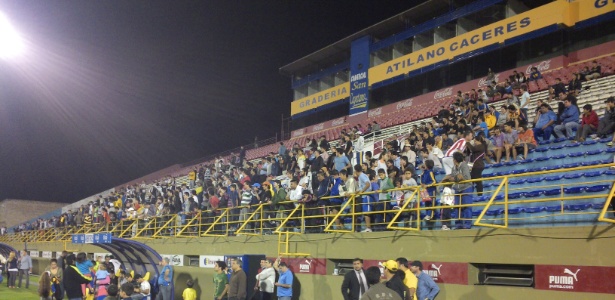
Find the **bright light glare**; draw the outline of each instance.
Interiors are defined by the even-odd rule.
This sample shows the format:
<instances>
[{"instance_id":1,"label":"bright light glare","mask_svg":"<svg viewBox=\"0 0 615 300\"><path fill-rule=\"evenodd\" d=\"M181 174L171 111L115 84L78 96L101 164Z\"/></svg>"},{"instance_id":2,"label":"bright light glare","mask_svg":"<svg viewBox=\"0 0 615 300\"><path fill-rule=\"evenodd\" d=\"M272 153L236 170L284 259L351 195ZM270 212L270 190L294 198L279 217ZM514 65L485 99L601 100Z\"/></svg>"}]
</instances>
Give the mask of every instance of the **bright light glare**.
<instances>
[{"instance_id":1,"label":"bright light glare","mask_svg":"<svg viewBox=\"0 0 615 300\"><path fill-rule=\"evenodd\" d=\"M9 58L14 57L22 53L24 48L24 44L21 38L9 22L5 15L0 12L0 58Z\"/></svg>"}]
</instances>

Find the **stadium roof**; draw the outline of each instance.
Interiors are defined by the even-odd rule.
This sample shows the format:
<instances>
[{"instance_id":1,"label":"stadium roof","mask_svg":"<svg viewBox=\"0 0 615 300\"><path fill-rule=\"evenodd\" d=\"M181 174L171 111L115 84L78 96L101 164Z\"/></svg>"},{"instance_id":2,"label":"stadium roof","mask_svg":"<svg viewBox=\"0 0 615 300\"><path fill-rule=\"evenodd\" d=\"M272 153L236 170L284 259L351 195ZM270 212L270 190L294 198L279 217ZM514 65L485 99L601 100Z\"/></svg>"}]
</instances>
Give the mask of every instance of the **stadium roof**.
<instances>
[{"instance_id":1,"label":"stadium roof","mask_svg":"<svg viewBox=\"0 0 615 300\"><path fill-rule=\"evenodd\" d=\"M342 62L350 58L350 46L352 41L363 36L368 35L377 38L383 38L391 36L405 29L419 24L435 17L444 11L448 11L451 7L451 0L432 0L416 6L397 15L364 29L295 61L280 68L280 73L288 76L299 75L297 76L307 75Z\"/></svg>"}]
</instances>

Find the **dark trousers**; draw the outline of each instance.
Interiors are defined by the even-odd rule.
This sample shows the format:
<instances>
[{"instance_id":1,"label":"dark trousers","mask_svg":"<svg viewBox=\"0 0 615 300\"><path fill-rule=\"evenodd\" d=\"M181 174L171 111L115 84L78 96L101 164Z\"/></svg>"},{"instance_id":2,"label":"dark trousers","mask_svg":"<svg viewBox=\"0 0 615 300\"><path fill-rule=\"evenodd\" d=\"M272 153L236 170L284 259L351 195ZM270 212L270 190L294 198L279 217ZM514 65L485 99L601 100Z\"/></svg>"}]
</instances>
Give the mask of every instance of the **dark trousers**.
<instances>
[{"instance_id":1,"label":"dark trousers","mask_svg":"<svg viewBox=\"0 0 615 300\"><path fill-rule=\"evenodd\" d=\"M474 166L471 171L471 179L477 179L482 178L482 173L484 169L485 168L479 168L475 166ZM482 195L483 191L483 182L481 181L475 181L474 184L476 188L477 195Z\"/></svg>"},{"instance_id":2,"label":"dark trousers","mask_svg":"<svg viewBox=\"0 0 615 300\"><path fill-rule=\"evenodd\" d=\"M605 136L613 132L615 128L615 122L611 122L610 120L601 119L603 120L600 120L597 132L597 135L603 137L601 136Z\"/></svg>"},{"instance_id":3,"label":"dark trousers","mask_svg":"<svg viewBox=\"0 0 615 300\"><path fill-rule=\"evenodd\" d=\"M19 280L18 287L20 287L21 288L23 276L25 275L26 281L26 283L25 288L29 288L29 270L27 269L20 269L19 272Z\"/></svg>"},{"instance_id":4,"label":"dark trousers","mask_svg":"<svg viewBox=\"0 0 615 300\"><path fill-rule=\"evenodd\" d=\"M271 293L265 292L261 292L261 296L260 300L273 300L273 294Z\"/></svg>"}]
</instances>

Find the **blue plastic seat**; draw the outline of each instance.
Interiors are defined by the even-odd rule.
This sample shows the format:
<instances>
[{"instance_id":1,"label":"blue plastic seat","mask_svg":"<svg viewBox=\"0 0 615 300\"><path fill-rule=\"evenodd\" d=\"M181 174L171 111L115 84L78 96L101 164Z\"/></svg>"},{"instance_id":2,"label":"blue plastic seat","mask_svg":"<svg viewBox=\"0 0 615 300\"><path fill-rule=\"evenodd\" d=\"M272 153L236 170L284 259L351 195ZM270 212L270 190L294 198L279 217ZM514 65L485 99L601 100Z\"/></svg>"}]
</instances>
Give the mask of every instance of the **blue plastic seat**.
<instances>
[{"instance_id":1,"label":"blue plastic seat","mask_svg":"<svg viewBox=\"0 0 615 300\"><path fill-rule=\"evenodd\" d=\"M544 191L540 190L537 190L533 191L525 192L524 195L525 198L532 198L537 197L544 193Z\"/></svg>"},{"instance_id":2,"label":"blue plastic seat","mask_svg":"<svg viewBox=\"0 0 615 300\"><path fill-rule=\"evenodd\" d=\"M556 154L558 155L554 155L549 158L551 159L562 159L566 157L566 154Z\"/></svg>"},{"instance_id":3,"label":"blue plastic seat","mask_svg":"<svg viewBox=\"0 0 615 300\"><path fill-rule=\"evenodd\" d=\"M584 175L586 177L595 177L600 176L605 172L603 171L595 171L591 172L585 172Z\"/></svg>"},{"instance_id":4,"label":"blue plastic seat","mask_svg":"<svg viewBox=\"0 0 615 300\"><path fill-rule=\"evenodd\" d=\"M522 184L528 181L526 180L528 179L521 178L519 179L514 179L509 181L509 184L513 185L517 185Z\"/></svg>"},{"instance_id":5,"label":"blue plastic seat","mask_svg":"<svg viewBox=\"0 0 615 300\"><path fill-rule=\"evenodd\" d=\"M561 206L559 205L556 205L552 206L546 206L546 211L549 212L557 212L561 211Z\"/></svg>"},{"instance_id":6,"label":"blue plastic seat","mask_svg":"<svg viewBox=\"0 0 615 300\"><path fill-rule=\"evenodd\" d=\"M551 142L551 140L540 140L542 141L538 141L539 146L540 145L544 145L552 143Z\"/></svg>"},{"instance_id":7,"label":"blue plastic seat","mask_svg":"<svg viewBox=\"0 0 615 300\"><path fill-rule=\"evenodd\" d=\"M555 170L560 168L560 167L556 165L552 165L550 166L546 166L541 168L541 170L546 171Z\"/></svg>"},{"instance_id":8,"label":"blue plastic seat","mask_svg":"<svg viewBox=\"0 0 615 300\"><path fill-rule=\"evenodd\" d=\"M553 146L549 147L549 150L558 150L563 148L565 146L561 145L556 145L558 146Z\"/></svg>"},{"instance_id":9,"label":"blue plastic seat","mask_svg":"<svg viewBox=\"0 0 615 300\"><path fill-rule=\"evenodd\" d=\"M502 165L502 163L497 163L490 165L494 168L501 167Z\"/></svg>"},{"instance_id":10,"label":"blue plastic seat","mask_svg":"<svg viewBox=\"0 0 615 300\"><path fill-rule=\"evenodd\" d=\"M603 173L606 175L615 175L615 170L611 169L607 170Z\"/></svg>"},{"instance_id":11,"label":"blue plastic seat","mask_svg":"<svg viewBox=\"0 0 615 300\"><path fill-rule=\"evenodd\" d=\"M586 155L590 156L591 155L596 155L600 154L605 150L599 149L595 149L597 150L591 150L586 152Z\"/></svg>"},{"instance_id":12,"label":"blue plastic seat","mask_svg":"<svg viewBox=\"0 0 615 300\"><path fill-rule=\"evenodd\" d=\"M607 143L612 141L612 137L606 137L608 138L603 138L598 141L601 143Z\"/></svg>"},{"instance_id":13,"label":"blue plastic seat","mask_svg":"<svg viewBox=\"0 0 615 300\"><path fill-rule=\"evenodd\" d=\"M536 147L535 152L547 152L549 149L549 147L539 147L541 148L537 148Z\"/></svg>"},{"instance_id":14,"label":"blue plastic seat","mask_svg":"<svg viewBox=\"0 0 615 300\"><path fill-rule=\"evenodd\" d=\"M545 178L546 177L539 176L537 177L531 177L526 180L528 184L529 183L535 183L543 181Z\"/></svg>"},{"instance_id":15,"label":"blue plastic seat","mask_svg":"<svg viewBox=\"0 0 615 300\"><path fill-rule=\"evenodd\" d=\"M489 211L488 209L485 215L488 216L496 216L502 213L503 211L500 209L490 209Z\"/></svg>"},{"instance_id":16,"label":"blue plastic seat","mask_svg":"<svg viewBox=\"0 0 615 300\"><path fill-rule=\"evenodd\" d=\"M586 141L581 144L584 145L593 145L597 143L597 141L591 140L586 140Z\"/></svg>"},{"instance_id":17,"label":"blue plastic seat","mask_svg":"<svg viewBox=\"0 0 615 300\"><path fill-rule=\"evenodd\" d=\"M579 178L583 176L583 173L573 173L569 174L565 174L563 177L566 179L574 179Z\"/></svg>"},{"instance_id":18,"label":"blue plastic seat","mask_svg":"<svg viewBox=\"0 0 615 300\"><path fill-rule=\"evenodd\" d=\"M612 158L608 159L605 159L597 161L597 164L610 164L614 162Z\"/></svg>"},{"instance_id":19,"label":"blue plastic seat","mask_svg":"<svg viewBox=\"0 0 615 300\"><path fill-rule=\"evenodd\" d=\"M522 192L516 192L512 193L509 193L508 196L509 199L517 199L523 196L525 194Z\"/></svg>"},{"instance_id":20,"label":"blue plastic seat","mask_svg":"<svg viewBox=\"0 0 615 300\"><path fill-rule=\"evenodd\" d=\"M579 163L567 163L569 164L564 164L560 167L565 168L574 168L579 166Z\"/></svg>"},{"instance_id":21,"label":"blue plastic seat","mask_svg":"<svg viewBox=\"0 0 615 300\"><path fill-rule=\"evenodd\" d=\"M577 194L582 193L585 189L585 187L572 187L568 188L564 188L564 193L567 194Z\"/></svg>"},{"instance_id":22,"label":"blue plastic seat","mask_svg":"<svg viewBox=\"0 0 615 300\"><path fill-rule=\"evenodd\" d=\"M482 175L484 177L482 178L487 178L497 176L492 173L487 173Z\"/></svg>"},{"instance_id":23,"label":"blue plastic seat","mask_svg":"<svg viewBox=\"0 0 615 300\"><path fill-rule=\"evenodd\" d=\"M558 138L554 139L554 141L552 142L557 143L563 142L567 140L564 136L563 138Z\"/></svg>"},{"instance_id":24,"label":"blue plastic seat","mask_svg":"<svg viewBox=\"0 0 615 300\"><path fill-rule=\"evenodd\" d=\"M593 185L595 186L590 186L585 188L585 191L588 192L592 193L593 192L601 192L606 190L610 188L610 185Z\"/></svg>"},{"instance_id":25,"label":"blue plastic seat","mask_svg":"<svg viewBox=\"0 0 615 300\"><path fill-rule=\"evenodd\" d=\"M522 208L518 207L514 208L510 208L508 209L508 213L513 215L518 214L521 212L522 212Z\"/></svg>"},{"instance_id":26,"label":"blue plastic seat","mask_svg":"<svg viewBox=\"0 0 615 300\"><path fill-rule=\"evenodd\" d=\"M569 148L579 147L581 145L578 143L571 143L569 144L565 144L564 147Z\"/></svg>"},{"instance_id":27,"label":"blue plastic seat","mask_svg":"<svg viewBox=\"0 0 615 300\"><path fill-rule=\"evenodd\" d=\"M592 207L590 206L592 205L584 204L573 204L565 206L565 209L571 211L579 211L586 210Z\"/></svg>"},{"instance_id":28,"label":"blue plastic seat","mask_svg":"<svg viewBox=\"0 0 615 300\"><path fill-rule=\"evenodd\" d=\"M549 160L549 157L538 157L534 159L536 160L534 161L538 161L537 162Z\"/></svg>"},{"instance_id":29,"label":"blue plastic seat","mask_svg":"<svg viewBox=\"0 0 615 300\"><path fill-rule=\"evenodd\" d=\"M524 210L525 213L537 213L541 212L545 210L545 207L525 207Z\"/></svg>"},{"instance_id":30,"label":"blue plastic seat","mask_svg":"<svg viewBox=\"0 0 615 300\"><path fill-rule=\"evenodd\" d=\"M508 166L517 165L519 162L515 160L511 160L513 161L505 162L503 164L504 166Z\"/></svg>"},{"instance_id":31,"label":"blue plastic seat","mask_svg":"<svg viewBox=\"0 0 615 300\"><path fill-rule=\"evenodd\" d=\"M572 152L574 153L570 153L569 152L568 157L578 157L583 156L586 154L583 152Z\"/></svg>"},{"instance_id":32,"label":"blue plastic seat","mask_svg":"<svg viewBox=\"0 0 615 300\"><path fill-rule=\"evenodd\" d=\"M592 204L592 209L598 210L602 210L604 206L605 203L603 202L601 203L596 203Z\"/></svg>"},{"instance_id":33,"label":"blue plastic seat","mask_svg":"<svg viewBox=\"0 0 615 300\"><path fill-rule=\"evenodd\" d=\"M509 173L514 174L522 174L527 173L527 169L519 169L517 170L513 170Z\"/></svg>"},{"instance_id":34,"label":"blue plastic seat","mask_svg":"<svg viewBox=\"0 0 615 300\"><path fill-rule=\"evenodd\" d=\"M558 188L554 189L552 189L546 190L544 191L544 195L549 196L559 195L561 192L562 191Z\"/></svg>"},{"instance_id":35,"label":"blue plastic seat","mask_svg":"<svg viewBox=\"0 0 615 300\"><path fill-rule=\"evenodd\" d=\"M610 147L606 149L605 152L610 153L615 153L615 147Z\"/></svg>"},{"instance_id":36,"label":"blue plastic seat","mask_svg":"<svg viewBox=\"0 0 615 300\"><path fill-rule=\"evenodd\" d=\"M545 181L555 181L559 180L563 178L563 175L550 175L552 176L547 176L545 177Z\"/></svg>"},{"instance_id":37,"label":"blue plastic seat","mask_svg":"<svg viewBox=\"0 0 615 300\"><path fill-rule=\"evenodd\" d=\"M585 161L580 163L582 164L580 165L585 166L589 166L601 164L601 161Z\"/></svg>"},{"instance_id":38,"label":"blue plastic seat","mask_svg":"<svg viewBox=\"0 0 615 300\"><path fill-rule=\"evenodd\" d=\"M482 210L473 210L472 212L472 216L475 217L477 217L481 214Z\"/></svg>"}]
</instances>

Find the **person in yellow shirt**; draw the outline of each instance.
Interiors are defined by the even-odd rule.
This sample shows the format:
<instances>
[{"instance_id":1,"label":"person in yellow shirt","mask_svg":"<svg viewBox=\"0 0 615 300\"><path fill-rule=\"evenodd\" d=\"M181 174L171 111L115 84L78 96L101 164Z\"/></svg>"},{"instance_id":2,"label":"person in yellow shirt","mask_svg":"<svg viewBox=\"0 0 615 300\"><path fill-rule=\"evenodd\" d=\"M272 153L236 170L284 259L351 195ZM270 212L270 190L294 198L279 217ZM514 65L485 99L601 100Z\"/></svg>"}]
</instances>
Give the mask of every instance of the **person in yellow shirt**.
<instances>
[{"instance_id":1,"label":"person in yellow shirt","mask_svg":"<svg viewBox=\"0 0 615 300\"><path fill-rule=\"evenodd\" d=\"M497 122L497 120L495 116L490 112L492 111L487 110L484 115L485 121L487 125L487 128L490 130L494 128Z\"/></svg>"},{"instance_id":2,"label":"person in yellow shirt","mask_svg":"<svg viewBox=\"0 0 615 300\"><path fill-rule=\"evenodd\" d=\"M401 257L396 260L397 261L399 270L400 270L404 271L405 275L404 283L409 290L411 297L410 299L416 300L416 291L418 284L418 278L409 270L408 265L408 260L405 258Z\"/></svg>"},{"instance_id":3,"label":"person in yellow shirt","mask_svg":"<svg viewBox=\"0 0 615 300\"><path fill-rule=\"evenodd\" d=\"M123 205L122 200L121 196L120 198L119 196L114 203L114 207L119 208L117 209L121 209Z\"/></svg>"},{"instance_id":4,"label":"person in yellow shirt","mask_svg":"<svg viewBox=\"0 0 615 300\"><path fill-rule=\"evenodd\" d=\"M192 288L194 284L194 282L193 281L189 279L186 283L187 287L183 292L182 294L183 300L195 300L197 299L197 295L196 290Z\"/></svg>"}]
</instances>

